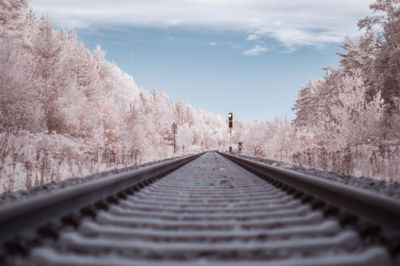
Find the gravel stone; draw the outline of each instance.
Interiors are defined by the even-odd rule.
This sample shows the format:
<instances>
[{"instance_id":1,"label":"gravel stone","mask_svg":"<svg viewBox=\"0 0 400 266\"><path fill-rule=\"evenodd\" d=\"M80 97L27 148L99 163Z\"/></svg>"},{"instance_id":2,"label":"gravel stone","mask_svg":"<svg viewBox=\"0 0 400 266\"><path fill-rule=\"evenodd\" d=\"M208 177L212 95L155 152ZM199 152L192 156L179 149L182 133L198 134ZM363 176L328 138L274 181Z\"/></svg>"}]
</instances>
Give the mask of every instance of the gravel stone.
<instances>
[{"instance_id":1,"label":"gravel stone","mask_svg":"<svg viewBox=\"0 0 400 266\"><path fill-rule=\"evenodd\" d=\"M375 192L391 197L395 198L400 199L400 183L393 181L378 180L370 177L357 177L344 173L339 173L332 171L328 171L312 168L307 168L303 166L297 165L292 165L288 163L255 157L242 155L238 155L244 158L265 163L270 165L288 169L292 170L313 176L326 179L343 184L352 186Z\"/></svg>"},{"instance_id":2,"label":"gravel stone","mask_svg":"<svg viewBox=\"0 0 400 266\"><path fill-rule=\"evenodd\" d=\"M45 184L42 184L27 190L22 190L11 192L6 192L0 195L0 206L8 203L30 198L31 197L45 193L48 193L68 187L76 186L90 181L99 179L103 178L126 171L129 171L152 165L163 162L169 161L180 157L175 157L152 162L151 162L119 169L115 169L98 173L91 175L83 177L73 178L61 181L54 182Z\"/></svg>"}]
</instances>

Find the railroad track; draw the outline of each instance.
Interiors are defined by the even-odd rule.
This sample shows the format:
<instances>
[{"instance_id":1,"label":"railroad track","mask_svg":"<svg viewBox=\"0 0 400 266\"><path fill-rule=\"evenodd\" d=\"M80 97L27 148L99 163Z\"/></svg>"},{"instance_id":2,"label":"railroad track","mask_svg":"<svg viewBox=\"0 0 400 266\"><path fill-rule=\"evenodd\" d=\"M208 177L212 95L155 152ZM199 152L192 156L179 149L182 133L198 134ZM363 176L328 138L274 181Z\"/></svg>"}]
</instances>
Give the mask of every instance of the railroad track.
<instances>
[{"instance_id":1,"label":"railroad track","mask_svg":"<svg viewBox=\"0 0 400 266\"><path fill-rule=\"evenodd\" d=\"M400 203L395 200L267 165L227 154L209 153L188 157L121 174L94 182L37 197L0 208L0 223L1 265L194 265L396 265L400 263Z\"/></svg>"}]
</instances>

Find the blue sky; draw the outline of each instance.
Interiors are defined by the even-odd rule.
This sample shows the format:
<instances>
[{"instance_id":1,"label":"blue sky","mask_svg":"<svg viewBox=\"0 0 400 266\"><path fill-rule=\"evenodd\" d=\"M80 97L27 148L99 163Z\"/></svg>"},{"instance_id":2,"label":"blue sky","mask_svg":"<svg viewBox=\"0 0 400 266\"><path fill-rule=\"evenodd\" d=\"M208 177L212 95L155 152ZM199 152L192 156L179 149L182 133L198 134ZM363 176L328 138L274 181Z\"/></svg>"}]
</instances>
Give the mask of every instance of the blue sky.
<instances>
[{"instance_id":1,"label":"blue sky","mask_svg":"<svg viewBox=\"0 0 400 266\"><path fill-rule=\"evenodd\" d=\"M133 76L138 86L150 90L154 87L166 91L171 98L175 100L179 97L186 103L199 107L211 112L225 115L229 112L234 112L235 118L246 120L271 120L277 116L288 115L289 119L294 117L291 109L296 99L298 90L310 79L322 77L324 73L320 68L330 65L337 65L340 58L336 55L345 33L356 39L358 33L356 25L358 19L368 15L368 5L373 1L355 0L349 2L345 0L325 0L318 4L310 0L282 1L237 0L145 0L130 1L124 0L114 0L112 5L107 0L83 1L71 0L67 1L33 0L31 4L36 12L47 15L57 26L65 28L73 27L78 34L78 38L91 50L98 44L107 51L107 59L118 64L121 69ZM344 12L342 3L347 6Z\"/></svg>"}]
</instances>

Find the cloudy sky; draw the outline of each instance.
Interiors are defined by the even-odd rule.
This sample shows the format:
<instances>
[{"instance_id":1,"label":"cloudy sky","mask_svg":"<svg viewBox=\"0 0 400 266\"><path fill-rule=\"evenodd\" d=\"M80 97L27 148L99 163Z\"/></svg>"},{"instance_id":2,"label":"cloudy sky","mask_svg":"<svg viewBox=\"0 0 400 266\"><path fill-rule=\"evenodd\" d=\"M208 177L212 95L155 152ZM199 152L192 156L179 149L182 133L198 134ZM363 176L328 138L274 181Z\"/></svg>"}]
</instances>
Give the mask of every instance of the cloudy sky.
<instances>
[{"instance_id":1,"label":"cloudy sky","mask_svg":"<svg viewBox=\"0 0 400 266\"><path fill-rule=\"evenodd\" d=\"M294 117L291 110L301 86L310 79L322 77L321 67L338 64L339 57L334 54L339 50L345 34L357 39L358 34L357 21L369 14L369 6L374 0L186 0L31 0L31 5L37 13L48 16L57 27L76 29L80 39L92 50L99 43L107 52L107 58L114 61L125 71L133 76L139 86L149 90L154 87L165 91L174 99L181 97L184 102L224 115L229 112L234 112L238 118L249 120L269 120L276 116L287 114L290 118Z\"/></svg>"}]
</instances>

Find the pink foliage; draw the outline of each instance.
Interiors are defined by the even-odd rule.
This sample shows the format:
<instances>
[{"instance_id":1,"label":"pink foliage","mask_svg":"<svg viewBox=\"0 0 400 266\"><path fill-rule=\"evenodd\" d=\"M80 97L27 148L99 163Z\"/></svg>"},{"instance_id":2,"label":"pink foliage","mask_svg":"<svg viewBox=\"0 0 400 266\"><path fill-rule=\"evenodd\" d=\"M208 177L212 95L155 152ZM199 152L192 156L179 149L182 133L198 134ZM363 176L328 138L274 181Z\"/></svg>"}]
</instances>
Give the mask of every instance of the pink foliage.
<instances>
[{"instance_id":1,"label":"pink foliage","mask_svg":"<svg viewBox=\"0 0 400 266\"><path fill-rule=\"evenodd\" d=\"M67 163L79 163L80 172L72 172L76 175L82 175L112 167L118 167L173 156L171 137L171 123L176 122L178 126L177 141L178 155L213 149L227 150L229 143L226 118L205 111L182 103L180 99L174 103L165 92L158 92L155 88L151 93L136 86L133 78L119 69L117 65L106 60L104 51L99 46L91 52L78 40L74 32L56 31L45 18L36 19L26 0L1 0L0 6L0 143L5 145L0 155L0 175L9 177L12 169L26 178L42 171L44 165L49 165L48 174L57 172L62 178L72 177L65 171L54 171L57 163L60 169L67 169ZM318 80L311 80L300 89L295 107L296 117L293 122L285 118L278 118L270 122L259 122L235 121L233 143L243 142L245 154L347 172L395 178L400 174L398 168L387 171L387 157L394 164L400 165L399 145L400 146L400 14L399 0L378 0L371 7L374 15L359 21L359 26L365 30L358 42L348 40L342 45L347 54L341 54L340 66L326 68L326 76ZM3 181L3 189L8 191L25 185L8 186ZM30 152L21 153L24 139ZM67 161L61 160L67 149L70 153ZM41 152L45 149L39 139L46 140L47 152ZM42 164L46 154L48 163ZM37 174L46 182L50 181Z\"/></svg>"}]
</instances>

